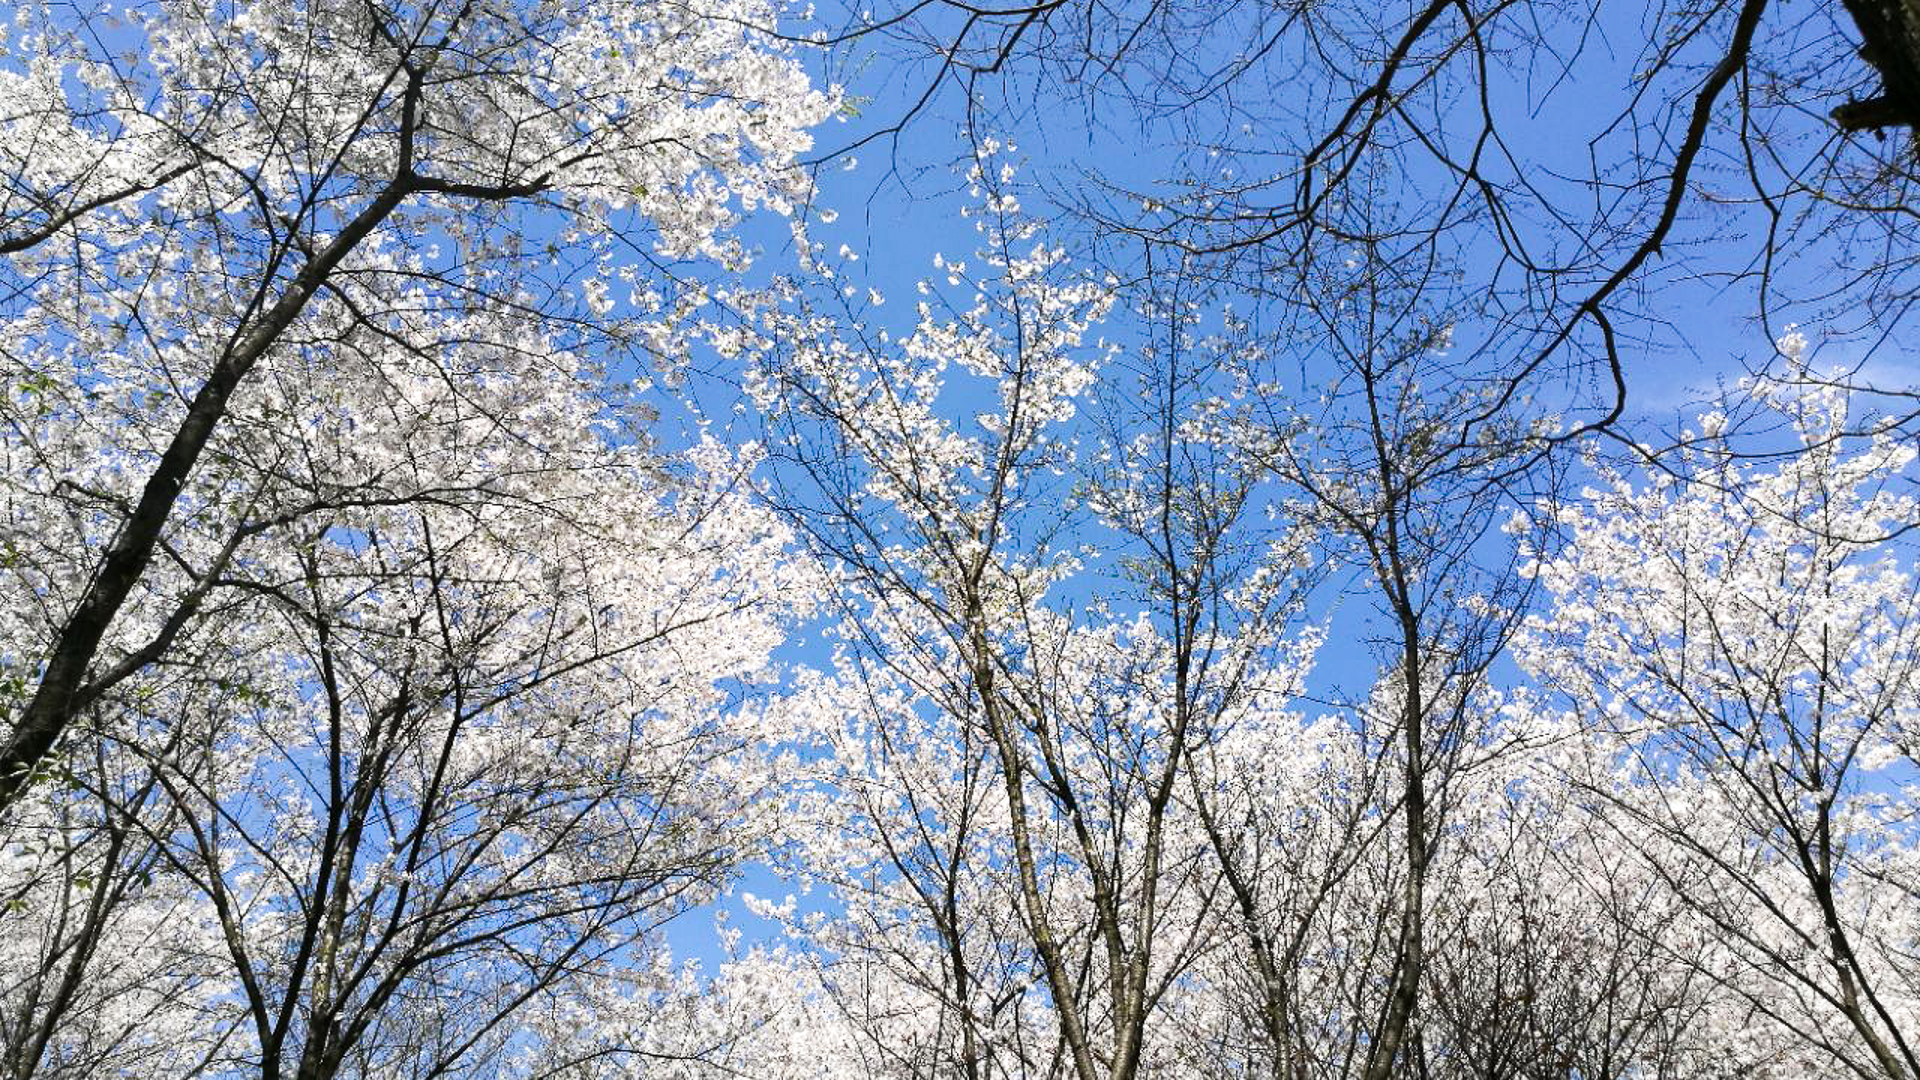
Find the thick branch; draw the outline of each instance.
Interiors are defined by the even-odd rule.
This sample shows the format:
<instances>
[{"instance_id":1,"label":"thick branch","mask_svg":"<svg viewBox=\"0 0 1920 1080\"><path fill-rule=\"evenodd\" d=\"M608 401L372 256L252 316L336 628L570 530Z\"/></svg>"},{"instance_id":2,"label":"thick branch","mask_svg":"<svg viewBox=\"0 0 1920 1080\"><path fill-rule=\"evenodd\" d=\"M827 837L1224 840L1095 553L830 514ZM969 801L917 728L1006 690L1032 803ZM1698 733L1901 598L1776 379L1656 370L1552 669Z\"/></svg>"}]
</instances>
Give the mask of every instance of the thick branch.
<instances>
[{"instance_id":1,"label":"thick branch","mask_svg":"<svg viewBox=\"0 0 1920 1080\"><path fill-rule=\"evenodd\" d=\"M1861 54L1881 75L1884 94L1864 101L1851 101L1832 111L1833 118L1843 130L1852 131L1898 126L1920 128L1920 0L1842 0L1862 38Z\"/></svg>"}]
</instances>

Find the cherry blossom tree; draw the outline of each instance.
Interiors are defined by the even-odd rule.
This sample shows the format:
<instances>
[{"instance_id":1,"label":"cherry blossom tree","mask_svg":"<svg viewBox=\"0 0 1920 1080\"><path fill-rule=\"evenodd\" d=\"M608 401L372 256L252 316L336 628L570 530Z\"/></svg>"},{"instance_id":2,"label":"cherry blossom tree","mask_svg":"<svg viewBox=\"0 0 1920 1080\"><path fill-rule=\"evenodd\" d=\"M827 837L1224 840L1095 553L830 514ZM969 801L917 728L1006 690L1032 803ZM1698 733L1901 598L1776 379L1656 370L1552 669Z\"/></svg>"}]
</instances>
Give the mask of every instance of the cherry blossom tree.
<instances>
[{"instance_id":1,"label":"cherry blossom tree","mask_svg":"<svg viewBox=\"0 0 1920 1080\"><path fill-rule=\"evenodd\" d=\"M1490 674L1528 603L1528 583L1515 572L1515 549L1498 533L1517 496L1551 479L1556 460L1542 453L1556 432L1525 403L1508 400L1504 382L1451 353L1455 310L1433 310L1421 279L1407 277L1374 244L1354 243L1343 262L1318 269L1297 317L1326 356L1311 384L1289 385L1281 374L1294 360L1276 343L1249 350L1240 371L1246 402L1237 415L1241 451L1267 466L1290 496L1286 512L1318 531L1330 562L1344 569L1351 595L1367 607L1347 633L1372 659L1372 681L1343 703L1363 761L1374 762L1370 796L1350 803L1355 828L1390 829L1398 868L1374 867L1399 893L1380 914L1392 934L1368 946L1380 954L1366 979L1378 981L1378 1005L1343 1010L1358 1074L1379 1080L1428 1053L1416 1043L1427 971L1434 874L1461 854L1444 850L1458 841L1449 823L1470 774L1512 738L1496 723L1499 697ZM1255 966L1288 950L1304 927L1249 923ZM1278 995L1268 1004L1268 1030L1281 1033L1286 1006Z\"/></svg>"},{"instance_id":2,"label":"cherry blossom tree","mask_svg":"<svg viewBox=\"0 0 1920 1080\"><path fill-rule=\"evenodd\" d=\"M241 5L162 2L112 14L59 5L23 9L6 31L0 245L6 251L7 481L18 508L7 519L7 729L0 755L0 805L13 800L87 703L180 645L250 536L300 506L400 498L393 490L286 490L277 458L248 459L242 428L282 426L266 384L315 384L314 355L333 351L465 357L439 374L455 384L513 376L464 342L531 340L585 348L620 379L676 356L677 316L704 296L670 261L698 257L736 266L745 255L724 230L739 208L788 208L806 186L792 165L830 105L772 31L781 11L749 2ZM210 515L228 518L222 541L190 561L173 550ZM371 418L384 393L377 380L355 384L373 397L340 403ZM57 531L32 507L49 499L69 507Z\"/></svg>"},{"instance_id":3,"label":"cherry blossom tree","mask_svg":"<svg viewBox=\"0 0 1920 1080\"><path fill-rule=\"evenodd\" d=\"M1920 649L1911 555L1913 446L1807 363L1804 337L1784 338L1782 370L1747 381L1722 410L1701 416L1691 445L1640 478L1620 470L1557 513L1569 543L1534 569L1553 602L1530 623L1521 656L1535 678L1556 689L1591 743L1579 777L1604 803L1603 820L1690 910L1700 938L1713 942L1699 968L1796 1042L1811 1067L1871 1076L1916 1076L1915 980L1908 929L1913 918L1912 743ZM1735 435L1730 414L1752 423L1756 411L1794 441L1785 456L1756 461ZM1855 442L1846 431L1879 426L1876 434Z\"/></svg>"},{"instance_id":4,"label":"cherry blossom tree","mask_svg":"<svg viewBox=\"0 0 1920 1080\"><path fill-rule=\"evenodd\" d=\"M47 6L15 13L0 63L6 384L0 440L0 590L6 597L0 664L1 1053L9 1076L547 1073L567 1057L644 1048L648 1014L681 991L659 969L661 921L712 894L758 827L749 803L768 781L754 703L784 619L815 593L787 556L784 527L754 506L751 448L665 447L652 429L649 378L675 372L707 269L745 263L729 227L744 209L790 210L809 188L793 164L832 97L811 87L769 4L159 5L110 12ZM631 1001L588 1025L557 1020L594 999Z\"/></svg>"},{"instance_id":5,"label":"cherry blossom tree","mask_svg":"<svg viewBox=\"0 0 1920 1080\"><path fill-rule=\"evenodd\" d=\"M823 745L791 806L793 874L827 887L830 911L761 907L785 926L799 949L781 961L840 1017L852 1070L878 1075L1131 1077L1165 1072L1179 1048L1158 1032L1213 932L1219 877L1188 801L1193 760L1251 698L1286 699L1306 668L1312 645L1289 636L1298 608L1299 538L1241 526L1259 476L1192 424L1220 383L1219 347L1194 331L1184 296L1135 297L1154 334L1133 359L1090 337L1115 300L1112 284L1083 277L1018 208L1019 190L1004 159L982 155L970 172L983 244L971 259L938 259L911 332L898 337L836 317L790 315L770 334L760 391L777 423L769 444L786 477L790 512L838 572L845 609L838 663L805 688Z\"/></svg>"},{"instance_id":6,"label":"cherry blossom tree","mask_svg":"<svg viewBox=\"0 0 1920 1080\"><path fill-rule=\"evenodd\" d=\"M549 381L532 395L527 377L447 381L441 372L461 358L358 354L311 386L280 382L282 393L336 391L375 376L392 396L375 415L294 399L281 412L307 421L250 430L291 490L324 490L333 470L382 477L408 498L360 499L269 516L222 569L203 632L94 700L73 730L105 775L74 775L81 795L44 783L28 794L9 843L44 832L49 853L17 867L8 887L35 904L8 912L26 954L6 1004L12 1026L45 1033L15 1067L20 1077L76 1059L75 1076L146 1055L191 1075L540 1074L534 1046L592 1044L586 1024L559 1032L540 1018L651 979L660 925L722 884L759 825L752 808L771 780L759 710L742 694L772 678L766 665L788 615L815 583L787 557L787 530L751 499L751 462L710 442L673 456L613 437L565 351L519 350ZM183 559L228 541L218 522L201 536L175 531ZM610 1012L597 1036L616 1053L634 1018ZM39 986L72 961L83 993L49 994ZM165 943L150 964L120 955L158 937ZM163 935L152 922L170 911L180 924Z\"/></svg>"}]
</instances>

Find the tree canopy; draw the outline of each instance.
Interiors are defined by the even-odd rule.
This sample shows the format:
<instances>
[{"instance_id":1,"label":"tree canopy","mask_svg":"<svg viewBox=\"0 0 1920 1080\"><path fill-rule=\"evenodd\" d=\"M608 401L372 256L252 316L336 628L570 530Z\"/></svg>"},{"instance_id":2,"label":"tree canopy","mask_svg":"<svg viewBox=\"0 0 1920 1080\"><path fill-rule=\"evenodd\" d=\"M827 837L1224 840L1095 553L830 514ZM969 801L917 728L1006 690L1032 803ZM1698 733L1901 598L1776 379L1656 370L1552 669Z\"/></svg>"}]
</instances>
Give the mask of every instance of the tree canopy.
<instances>
[{"instance_id":1,"label":"tree canopy","mask_svg":"<svg viewBox=\"0 0 1920 1080\"><path fill-rule=\"evenodd\" d=\"M0 1078L702 1077L1573 1080L1831 1075L1920 1080L1920 742L1914 204L1920 17L1910 0L1611 5L1130 0L798 6L779 0L160 0L14 7L0 34Z\"/></svg>"}]
</instances>

